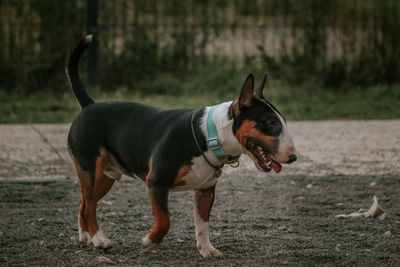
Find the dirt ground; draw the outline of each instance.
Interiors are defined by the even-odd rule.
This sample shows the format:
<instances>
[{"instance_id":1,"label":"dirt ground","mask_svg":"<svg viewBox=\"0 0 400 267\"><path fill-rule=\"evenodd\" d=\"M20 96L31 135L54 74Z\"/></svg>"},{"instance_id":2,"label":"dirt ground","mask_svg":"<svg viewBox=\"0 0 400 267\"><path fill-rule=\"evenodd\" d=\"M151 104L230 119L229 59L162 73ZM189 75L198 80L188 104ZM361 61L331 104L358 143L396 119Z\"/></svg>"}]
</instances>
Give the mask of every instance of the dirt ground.
<instances>
[{"instance_id":1,"label":"dirt ground","mask_svg":"<svg viewBox=\"0 0 400 267\"><path fill-rule=\"evenodd\" d=\"M152 226L153 219L146 189L142 183L127 177L116 183L109 194L99 204L98 217L103 230L115 245L106 251L78 243L77 217L80 189L66 156L63 145L66 126L32 126L42 141L48 145L49 158L44 150L40 161L28 161L27 155L35 154L27 146L15 141L15 146L23 146L26 152L14 157L12 152L5 153L22 129L12 130L0 127L3 136L0 142L1 168L8 166L7 171L0 172L0 266L100 266L104 265L131 266L139 265L150 266L201 266L278 266L282 265L297 266L400 266L400 179L398 169L399 147L393 147L400 140L398 132L390 144L379 151L371 150L380 157L393 156L398 159L385 169L378 157L370 159L383 168L375 172L361 171L371 167L368 162L360 161L361 167L357 172L352 166L348 156L342 155L343 163L339 162L338 155L330 152L337 148L322 147L317 139L309 138L302 130L307 128L303 122L293 125L298 144L299 156L298 164L285 167L280 175L259 173L245 157L239 169L226 169L217 186L215 201L211 216L210 238L212 243L224 253L224 259L202 259L195 246L193 215L193 192L170 193L170 204L172 225L169 233L159 247L149 254L140 254L140 240ZM336 218L337 214L348 214L371 206L374 194L379 198L379 202L387 214L384 220L368 218ZM327 165L322 156L317 157L314 150L321 150L323 155L330 154L332 165ZM371 145L364 145L362 151L354 151L353 156L366 151ZM327 130L320 125L313 132ZM310 148L309 142L316 144ZM24 134L30 134L28 128Z\"/></svg>"}]
</instances>

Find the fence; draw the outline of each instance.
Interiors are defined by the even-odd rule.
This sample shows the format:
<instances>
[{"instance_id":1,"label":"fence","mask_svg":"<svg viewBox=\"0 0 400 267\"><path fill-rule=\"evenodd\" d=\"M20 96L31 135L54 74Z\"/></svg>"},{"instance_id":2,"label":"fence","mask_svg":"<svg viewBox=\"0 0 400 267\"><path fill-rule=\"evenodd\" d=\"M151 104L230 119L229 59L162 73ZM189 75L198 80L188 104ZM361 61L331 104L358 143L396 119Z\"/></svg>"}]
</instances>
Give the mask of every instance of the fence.
<instances>
[{"instance_id":1,"label":"fence","mask_svg":"<svg viewBox=\"0 0 400 267\"><path fill-rule=\"evenodd\" d=\"M218 64L232 64L236 66L254 64L266 69L278 78L295 84L312 82L322 86L369 85L398 83L400 79L400 43L399 39L400 13L400 0L301 0L268 0L250 1L228 0L209 1L147 0L118 0L114 1L98 0L98 46L100 74L100 86L138 88L138 81L152 79L161 73L168 73L180 78L203 67ZM73 45L86 31L86 1L80 0L59 1L43 0L3 0L0 4L0 68L1 90L18 89L29 92L48 87L58 87L64 80L64 65L66 57Z\"/></svg>"}]
</instances>

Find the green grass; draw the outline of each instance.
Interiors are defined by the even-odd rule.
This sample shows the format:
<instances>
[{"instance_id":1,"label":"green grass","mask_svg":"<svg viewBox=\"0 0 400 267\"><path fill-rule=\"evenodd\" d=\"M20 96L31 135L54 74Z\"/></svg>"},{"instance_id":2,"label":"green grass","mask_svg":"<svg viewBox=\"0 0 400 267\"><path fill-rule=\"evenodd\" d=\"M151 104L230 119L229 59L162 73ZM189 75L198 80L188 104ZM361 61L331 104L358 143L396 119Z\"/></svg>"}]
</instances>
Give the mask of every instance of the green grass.
<instances>
[{"instance_id":1,"label":"green grass","mask_svg":"<svg viewBox=\"0 0 400 267\"><path fill-rule=\"evenodd\" d=\"M375 87L354 89L347 91L343 90L335 91L327 89L313 90L312 91L302 88L290 88L286 86L279 86L271 85L264 90L265 97L276 106L285 115L288 120L311 120L334 119L389 119L400 118L400 86L386 87ZM0 123L60 123L71 122L79 111L79 107L69 90L64 94L55 96L48 92L42 92L25 96L14 94L7 94L0 92ZM163 108L177 108L184 107L195 108L219 103L231 100L236 96L235 91L222 94L214 92L208 93L202 89L193 95L187 92L171 95L133 94L121 89L114 93L90 92L97 101L130 101L139 102Z\"/></svg>"}]
</instances>

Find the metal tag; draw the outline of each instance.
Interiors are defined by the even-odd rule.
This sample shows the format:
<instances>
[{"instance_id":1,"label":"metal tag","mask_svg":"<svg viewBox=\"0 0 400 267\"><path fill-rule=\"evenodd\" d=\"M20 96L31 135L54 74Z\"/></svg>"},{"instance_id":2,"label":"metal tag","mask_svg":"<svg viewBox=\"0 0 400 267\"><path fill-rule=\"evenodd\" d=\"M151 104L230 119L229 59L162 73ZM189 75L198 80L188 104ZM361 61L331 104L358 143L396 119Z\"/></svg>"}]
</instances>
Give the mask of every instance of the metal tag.
<instances>
[{"instance_id":1,"label":"metal tag","mask_svg":"<svg viewBox=\"0 0 400 267\"><path fill-rule=\"evenodd\" d=\"M221 168L217 168L216 170L215 168L215 175L216 177L220 177L222 173L222 172Z\"/></svg>"},{"instance_id":2,"label":"metal tag","mask_svg":"<svg viewBox=\"0 0 400 267\"><path fill-rule=\"evenodd\" d=\"M237 168L238 167L240 163L239 160L235 160L237 161L234 161L227 164L233 168Z\"/></svg>"}]
</instances>

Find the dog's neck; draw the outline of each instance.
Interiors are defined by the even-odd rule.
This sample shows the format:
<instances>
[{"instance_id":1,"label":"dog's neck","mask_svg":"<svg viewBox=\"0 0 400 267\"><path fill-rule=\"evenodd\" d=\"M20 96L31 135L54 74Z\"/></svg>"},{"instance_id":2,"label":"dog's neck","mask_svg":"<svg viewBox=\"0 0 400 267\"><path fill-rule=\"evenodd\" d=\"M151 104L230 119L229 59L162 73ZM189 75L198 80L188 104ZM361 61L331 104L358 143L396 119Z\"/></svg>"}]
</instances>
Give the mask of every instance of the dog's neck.
<instances>
[{"instance_id":1,"label":"dog's neck","mask_svg":"<svg viewBox=\"0 0 400 267\"><path fill-rule=\"evenodd\" d=\"M214 116L214 123L215 123L218 135L218 140L225 154L232 156L236 156L245 152L243 148L234 135L232 130L234 119L229 118L229 112L232 101L229 102L225 102L221 104L215 109ZM207 118L211 107L206 107L205 110L204 115L201 120L201 129L206 139L208 138L207 123ZM209 148L204 154L209 159L212 164L219 165L221 164Z\"/></svg>"}]
</instances>

